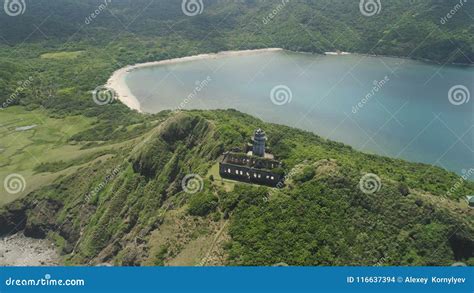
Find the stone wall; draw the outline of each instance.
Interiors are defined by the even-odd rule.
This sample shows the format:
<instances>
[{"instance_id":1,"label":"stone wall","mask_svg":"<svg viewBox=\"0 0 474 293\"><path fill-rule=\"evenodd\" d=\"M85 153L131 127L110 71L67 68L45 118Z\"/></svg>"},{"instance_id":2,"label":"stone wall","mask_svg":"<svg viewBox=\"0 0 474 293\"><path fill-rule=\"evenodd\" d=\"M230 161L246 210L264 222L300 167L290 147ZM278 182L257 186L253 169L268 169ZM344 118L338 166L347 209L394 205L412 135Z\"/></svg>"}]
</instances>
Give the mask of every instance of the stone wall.
<instances>
[{"instance_id":1,"label":"stone wall","mask_svg":"<svg viewBox=\"0 0 474 293\"><path fill-rule=\"evenodd\" d=\"M244 166L240 166L221 162L220 165L219 172L221 177L235 180L240 181L271 186L275 186L284 179L281 175L271 172L253 168Z\"/></svg>"},{"instance_id":2,"label":"stone wall","mask_svg":"<svg viewBox=\"0 0 474 293\"><path fill-rule=\"evenodd\" d=\"M249 167L255 167L261 169L263 168L268 169L272 169L280 167L281 163L275 160L267 159L249 156L243 156L238 154L230 153L225 153L222 162L237 165L241 165Z\"/></svg>"}]
</instances>

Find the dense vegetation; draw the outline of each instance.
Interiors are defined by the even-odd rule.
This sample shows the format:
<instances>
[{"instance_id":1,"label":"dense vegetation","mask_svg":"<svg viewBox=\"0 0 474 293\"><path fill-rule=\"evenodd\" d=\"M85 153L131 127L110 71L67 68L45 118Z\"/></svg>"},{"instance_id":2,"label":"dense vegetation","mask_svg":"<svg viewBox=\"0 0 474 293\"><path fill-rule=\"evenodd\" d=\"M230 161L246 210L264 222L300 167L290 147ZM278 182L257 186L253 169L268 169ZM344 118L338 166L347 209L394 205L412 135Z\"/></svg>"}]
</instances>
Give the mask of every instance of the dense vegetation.
<instances>
[{"instance_id":1,"label":"dense vegetation","mask_svg":"<svg viewBox=\"0 0 474 293\"><path fill-rule=\"evenodd\" d=\"M266 123L232 110L224 111L196 111L171 115L138 139L116 148L114 156L94 162L6 207L0 215L1 233L23 229L26 235L36 237L49 237L59 243L67 264L112 262L123 265L168 264L189 254L187 249L200 239L220 238L222 228L228 240L216 245L226 257L214 264L270 265L282 262L293 265L446 265L458 261L474 264L474 221L462 195L474 192L474 183L466 182L449 199L445 198L446 191L458 181L457 176L440 168L363 154L343 145L322 139L311 133ZM217 175L209 172L225 149L245 144L256 127L265 127L276 155L283 160L286 173L295 176L288 179L286 188L276 189L224 181ZM364 194L359 187L359 179L368 172L379 174L382 188L374 194ZM203 178L201 186L192 194L183 190L182 180L188 174L196 174ZM195 252L185 264L200 264L205 255ZM174 236L153 236L171 230ZM26 216L26 222L16 222Z\"/></svg>"},{"instance_id":2,"label":"dense vegetation","mask_svg":"<svg viewBox=\"0 0 474 293\"><path fill-rule=\"evenodd\" d=\"M338 49L357 52L425 58L441 62L454 62L473 63L473 25L468 11L472 11L472 3L468 2L447 22L440 21L460 2L456 0L440 1L436 0L420 1L392 0L383 3L379 14L367 18L359 12L359 1L344 0L260 1L256 0L232 1L205 0L202 14L195 17L187 17L181 10L181 1L117 0L110 3L102 10L100 6L108 2L90 0L84 1L63 0L31 3L23 17L4 17L0 19L1 34L6 42L12 45L23 42L27 36L27 43L45 41L45 35L61 42L48 42L50 49L59 44L67 48L84 48L87 43L108 44L112 41L127 38L134 41L140 52L122 50L118 55L110 50L111 60L124 61L141 53L142 59L161 59L169 57L172 48L187 47L187 54L203 51L214 51L235 48L250 48L276 46L294 50L321 52ZM31 23L41 24L40 30L31 35ZM174 41L158 44L154 41L164 37ZM192 42L193 46L189 47L185 40ZM93 19L90 14L98 14Z\"/></svg>"},{"instance_id":3,"label":"dense vegetation","mask_svg":"<svg viewBox=\"0 0 474 293\"><path fill-rule=\"evenodd\" d=\"M472 214L461 199L463 195L474 192L474 183L465 182L446 198L447 191L460 181L459 176L436 167L360 153L343 144L324 140L314 134L282 126L272 125L235 111L196 111L178 114L165 112L155 115L144 115L131 111L118 102L99 107L92 101L91 91L105 82L114 70L128 64L223 50L274 47L319 53L337 50L428 59L441 63L473 63L473 23L463 9L443 26L439 21L459 1L384 1L381 14L366 18L359 12L358 1L290 1L267 25L262 20L281 2L271 1L205 1L204 14L189 18L181 12L181 1L115 0L86 25L85 21L104 1L61 0L29 2L25 15L11 18L0 12L0 105L6 105L0 115L18 116L26 121L25 109L52 125L71 122L74 132L60 128L61 139L54 139L55 132L44 134L24 144L46 144L35 152L46 156L47 148L64 146L63 153L78 152L80 156L68 159L52 157L46 162L28 162L30 172L47 177L54 174L54 180L2 209L0 213L0 235L22 229L27 236L51 238L61 247L65 263L76 264L116 263L120 265L191 264L271 265L282 262L292 265L445 265L459 260L474 265L474 227ZM257 127L266 128L272 150L284 163L285 172L293 175L285 188L278 190L223 181L212 171L222 151L245 144ZM382 190L372 195L363 194L357 185L364 173L374 173L382 178ZM183 192L182 179L191 172L203 178L203 190L195 194ZM10 159L1 166L10 170L28 160L23 158L17 162ZM195 246L206 247L212 259L190 249ZM470 1L464 9L473 9Z\"/></svg>"}]
</instances>

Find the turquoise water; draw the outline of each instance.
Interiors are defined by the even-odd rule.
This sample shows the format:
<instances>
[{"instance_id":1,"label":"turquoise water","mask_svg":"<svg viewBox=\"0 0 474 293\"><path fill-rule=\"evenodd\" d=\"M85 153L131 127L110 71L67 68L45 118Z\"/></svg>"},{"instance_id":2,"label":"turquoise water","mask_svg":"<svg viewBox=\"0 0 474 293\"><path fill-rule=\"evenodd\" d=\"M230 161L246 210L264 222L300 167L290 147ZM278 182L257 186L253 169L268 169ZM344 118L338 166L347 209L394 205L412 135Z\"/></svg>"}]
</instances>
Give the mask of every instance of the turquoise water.
<instances>
[{"instance_id":1,"label":"turquoise water","mask_svg":"<svg viewBox=\"0 0 474 293\"><path fill-rule=\"evenodd\" d=\"M265 121L283 124L311 131L323 137L342 142L362 151L441 166L459 174L474 167L474 98L467 100L474 91L474 67L436 65L405 59L354 55L340 56L325 56L285 52L263 52L242 56L231 56L144 68L132 72L127 76L126 81L132 92L139 100L143 111L153 113L166 109L223 109L232 108L255 116ZM449 95L451 87L459 85L465 86L461 91L466 95L456 95L450 102Z\"/></svg>"}]
</instances>

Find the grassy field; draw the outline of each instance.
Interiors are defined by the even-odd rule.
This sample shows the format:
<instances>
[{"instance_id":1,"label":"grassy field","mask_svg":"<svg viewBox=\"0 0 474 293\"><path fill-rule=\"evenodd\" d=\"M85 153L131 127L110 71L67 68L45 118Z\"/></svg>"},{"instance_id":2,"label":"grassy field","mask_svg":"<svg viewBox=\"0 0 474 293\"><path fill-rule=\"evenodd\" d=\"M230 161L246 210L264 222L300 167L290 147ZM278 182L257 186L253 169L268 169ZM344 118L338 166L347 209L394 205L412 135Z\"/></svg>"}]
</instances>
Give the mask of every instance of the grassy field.
<instances>
[{"instance_id":1,"label":"grassy field","mask_svg":"<svg viewBox=\"0 0 474 293\"><path fill-rule=\"evenodd\" d=\"M5 204L51 182L59 176L65 174L67 170L55 173L45 173L35 174L34 169L38 164L60 161L66 161L76 159L94 151L93 149L80 150L81 146L68 143L68 139L73 135L89 127L94 119L77 116L73 116L62 119L54 119L49 117L41 110L27 111L20 107L11 107L2 111L0 117L0 206ZM12 174L19 174L25 179L24 190L14 194L8 193L5 188L5 179Z\"/></svg>"},{"instance_id":2,"label":"grassy field","mask_svg":"<svg viewBox=\"0 0 474 293\"><path fill-rule=\"evenodd\" d=\"M52 59L63 60L74 59L76 58L84 52L85 51L75 51L69 52L63 51L65 52L54 52L42 54L41 57L43 59Z\"/></svg>"},{"instance_id":3,"label":"grassy field","mask_svg":"<svg viewBox=\"0 0 474 293\"><path fill-rule=\"evenodd\" d=\"M236 181L231 180L222 178L219 173L219 163L216 163L210 168L208 173L206 177L209 178L212 176L214 179L213 184L218 186L222 186L223 187L225 191L229 192L234 190L235 185Z\"/></svg>"},{"instance_id":4,"label":"grassy field","mask_svg":"<svg viewBox=\"0 0 474 293\"><path fill-rule=\"evenodd\" d=\"M47 113L41 110L28 111L21 107L10 107L1 111L0 120L0 207L17 199L39 188L49 184L59 177L72 174L80 168L98 161L112 158L118 150L125 146L136 145L143 140L143 136L130 135L130 139L126 139L112 143L98 140L78 142L70 140L74 135L90 129L97 119L78 115L58 119L50 117ZM8 192L6 188L6 182L16 182L7 180L11 175L22 180L19 192ZM131 130L142 124L129 125L127 129Z\"/></svg>"}]
</instances>

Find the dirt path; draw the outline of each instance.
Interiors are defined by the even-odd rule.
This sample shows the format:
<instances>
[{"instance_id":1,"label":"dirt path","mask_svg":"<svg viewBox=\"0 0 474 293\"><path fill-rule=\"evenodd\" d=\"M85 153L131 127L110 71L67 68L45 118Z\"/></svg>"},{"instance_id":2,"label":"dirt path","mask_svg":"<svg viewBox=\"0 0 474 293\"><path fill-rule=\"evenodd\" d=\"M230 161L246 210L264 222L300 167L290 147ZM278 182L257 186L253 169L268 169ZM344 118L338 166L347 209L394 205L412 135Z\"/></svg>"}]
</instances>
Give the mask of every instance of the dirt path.
<instances>
[{"instance_id":1,"label":"dirt path","mask_svg":"<svg viewBox=\"0 0 474 293\"><path fill-rule=\"evenodd\" d=\"M201 266L205 266L209 260L214 249L219 239L226 227L228 223L228 220L226 220L223 224L221 228L215 236L208 251L203 259L201 260L200 265Z\"/></svg>"}]
</instances>

